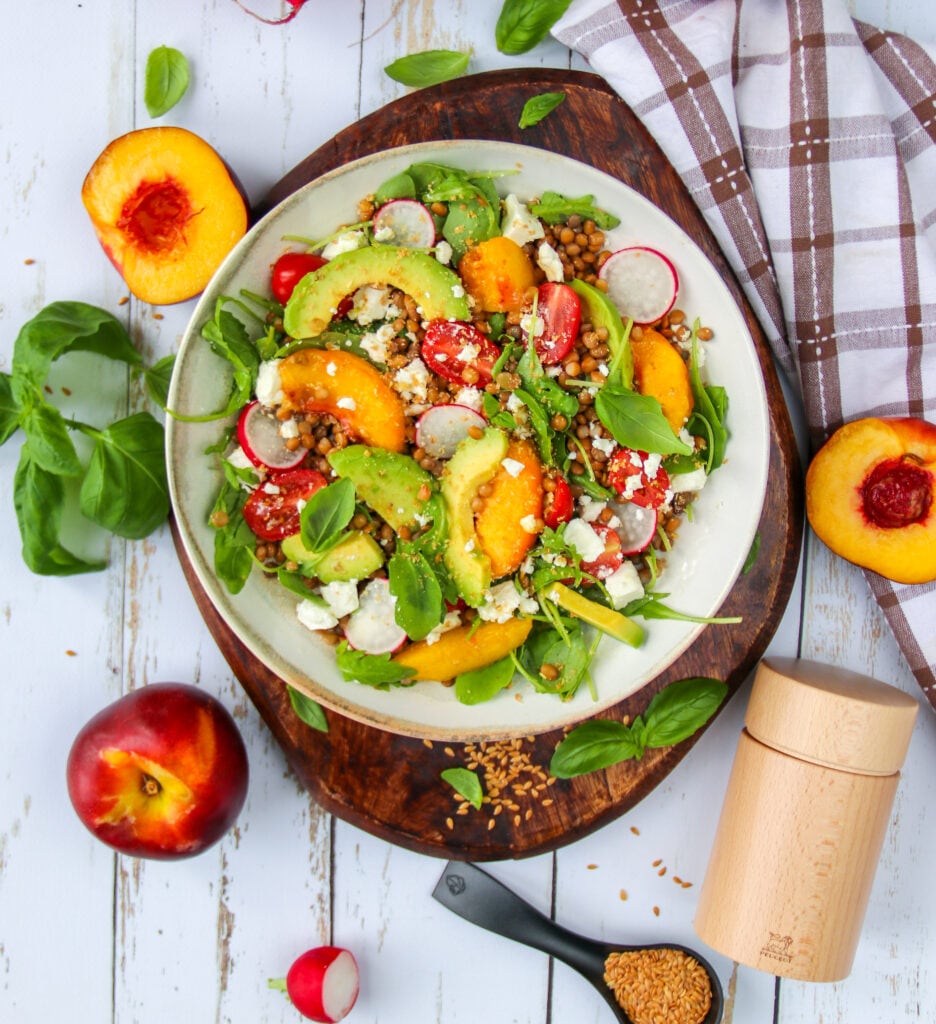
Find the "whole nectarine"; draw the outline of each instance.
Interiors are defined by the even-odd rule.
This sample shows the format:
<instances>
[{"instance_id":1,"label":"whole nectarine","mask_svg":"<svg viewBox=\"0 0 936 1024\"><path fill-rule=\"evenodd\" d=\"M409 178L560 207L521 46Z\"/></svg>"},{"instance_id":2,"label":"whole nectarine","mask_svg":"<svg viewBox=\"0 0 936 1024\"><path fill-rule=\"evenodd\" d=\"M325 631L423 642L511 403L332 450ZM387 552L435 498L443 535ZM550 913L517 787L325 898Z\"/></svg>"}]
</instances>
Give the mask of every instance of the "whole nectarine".
<instances>
[{"instance_id":1,"label":"whole nectarine","mask_svg":"<svg viewBox=\"0 0 936 1024\"><path fill-rule=\"evenodd\" d=\"M220 838L234 823L247 795L248 764L245 746L231 715L218 700L193 685L173 683L156 683L134 690L100 711L79 731L69 754L66 773L69 797L79 818L97 838L125 854L156 859L178 859L198 854Z\"/></svg>"},{"instance_id":2,"label":"whole nectarine","mask_svg":"<svg viewBox=\"0 0 936 1024\"><path fill-rule=\"evenodd\" d=\"M81 195L99 241L132 293L142 300L159 305L175 303L199 294L237 241L246 233L249 212L240 188L217 152L199 136L179 127L153 127L132 131L111 142L94 162L83 183Z\"/></svg>"},{"instance_id":3,"label":"whole nectarine","mask_svg":"<svg viewBox=\"0 0 936 1024\"><path fill-rule=\"evenodd\" d=\"M897 582L911 584L936 580L936 425L917 418L871 418L857 420L840 427L819 450L809 467L806 478L806 508L809 521L816 534L835 554Z\"/></svg>"}]
</instances>

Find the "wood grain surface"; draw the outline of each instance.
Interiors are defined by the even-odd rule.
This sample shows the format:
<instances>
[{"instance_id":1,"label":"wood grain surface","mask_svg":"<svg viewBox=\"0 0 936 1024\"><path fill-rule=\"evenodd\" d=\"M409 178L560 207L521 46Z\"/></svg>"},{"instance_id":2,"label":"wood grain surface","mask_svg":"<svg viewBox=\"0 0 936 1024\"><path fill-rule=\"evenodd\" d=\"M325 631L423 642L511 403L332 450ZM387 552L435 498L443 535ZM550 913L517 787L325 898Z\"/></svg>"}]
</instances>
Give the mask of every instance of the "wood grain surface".
<instances>
[{"instance_id":1,"label":"wood grain surface","mask_svg":"<svg viewBox=\"0 0 936 1024\"><path fill-rule=\"evenodd\" d=\"M751 571L739 579L720 614L744 616L741 624L706 628L697 640L667 671L614 709L615 716L640 714L653 694L673 680L698 674L723 678L733 695L752 670L778 625L794 583L803 531L801 473L793 433L771 356L763 335L713 237L677 175L632 112L597 75L550 69L517 69L480 74L409 94L351 125L288 172L257 207L258 215L326 171L381 149L423 141L478 138L519 142L579 159L616 177L648 197L687 231L721 273L743 312L764 369L772 438L768 483L769 499L759 526L760 553ZM543 787L544 773L561 732L518 738L511 754L520 770L517 782L532 782L525 795L510 798L496 815L493 804L458 815L451 791L438 777L444 768L471 764L479 752L462 744L432 743L388 733L329 712L327 736L307 728L292 711L285 684L253 657L222 621L199 585L174 532L177 551L201 613L233 671L277 739L299 779L323 808L367 831L402 847L436 856L481 861L517 858L556 849L601 827L641 801L685 757L701 733L673 748L649 752L640 760ZM525 100L543 91L564 91L567 99L539 125L521 131L517 125Z\"/></svg>"}]
</instances>

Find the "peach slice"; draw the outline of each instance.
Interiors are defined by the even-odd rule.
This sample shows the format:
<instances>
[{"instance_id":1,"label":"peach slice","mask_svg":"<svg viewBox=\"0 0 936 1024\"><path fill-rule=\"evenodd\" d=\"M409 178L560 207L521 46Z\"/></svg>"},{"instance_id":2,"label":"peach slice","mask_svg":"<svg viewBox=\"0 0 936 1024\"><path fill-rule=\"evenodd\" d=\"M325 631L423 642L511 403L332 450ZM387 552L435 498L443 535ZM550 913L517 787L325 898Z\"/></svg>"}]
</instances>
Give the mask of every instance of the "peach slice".
<instances>
[{"instance_id":1,"label":"peach slice","mask_svg":"<svg viewBox=\"0 0 936 1024\"><path fill-rule=\"evenodd\" d=\"M910 584L928 582L936 578L936 425L916 418L869 418L853 421L838 429L815 455L806 475L806 511L810 523L817 536L836 554L896 582Z\"/></svg>"},{"instance_id":2,"label":"peach slice","mask_svg":"<svg viewBox=\"0 0 936 1024\"><path fill-rule=\"evenodd\" d=\"M460 626L445 632L432 644L422 641L412 644L393 657L394 662L413 668L415 680L449 680L463 673L484 667L504 657L523 643L527 638L532 627L532 618L512 618L502 622L489 622Z\"/></svg>"},{"instance_id":3,"label":"peach slice","mask_svg":"<svg viewBox=\"0 0 936 1024\"><path fill-rule=\"evenodd\" d=\"M506 312L520 310L527 301L528 292L535 287L534 267L524 249L511 239L504 236L496 236L479 243L469 249L459 263L459 270L466 290L479 309L489 312Z\"/></svg>"},{"instance_id":4,"label":"peach slice","mask_svg":"<svg viewBox=\"0 0 936 1024\"><path fill-rule=\"evenodd\" d=\"M81 197L103 249L134 295L157 306L182 301L200 293L236 242L246 233L249 212L240 188L215 150L199 136L178 127L155 127L132 131L111 142L94 162L83 183Z\"/></svg>"},{"instance_id":5,"label":"peach slice","mask_svg":"<svg viewBox=\"0 0 936 1024\"><path fill-rule=\"evenodd\" d=\"M638 337L631 336L630 342L633 358L635 387L641 394L652 396L660 402L664 415L675 433L679 432L693 411L694 403L688 366L679 353L663 335L650 328L644 328Z\"/></svg>"},{"instance_id":6,"label":"peach slice","mask_svg":"<svg viewBox=\"0 0 936 1024\"><path fill-rule=\"evenodd\" d=\"M278 365L285 409L327 413L338 419L353 438L370 445L396 452L403 452L407 441L407 424L403 402L377 369L360 357L346 351L308 348L300 350L284 358Z\"/></svg>"},{"instance_id":7,"label":"peach slice","mask_svg":"<svg viewBox=\"0 0 936 1024\"><path fill-rule=\"evenodd\" d=\"M534 446L530 441L519 439L509 443L505 458L489 483L490 493L485 497L483 506L476 516L475 527L481 549L490 558L492 579L496 579L513 573L518 569L542 528L543 506L543 469ZM517 464L523 467L518 472Z\"/></svg>"}]
</instances>

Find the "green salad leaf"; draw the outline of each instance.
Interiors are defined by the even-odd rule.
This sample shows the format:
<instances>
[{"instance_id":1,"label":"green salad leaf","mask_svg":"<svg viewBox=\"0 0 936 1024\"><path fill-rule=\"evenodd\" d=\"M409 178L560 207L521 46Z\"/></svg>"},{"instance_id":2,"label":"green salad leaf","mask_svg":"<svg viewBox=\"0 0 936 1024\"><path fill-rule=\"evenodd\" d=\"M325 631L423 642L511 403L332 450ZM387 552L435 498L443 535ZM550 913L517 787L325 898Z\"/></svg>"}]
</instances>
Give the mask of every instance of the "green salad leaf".
<instances>
[{"instance_id":1,"label":"green salad leaf","mask_svg":"<svg viewBox=\"0 0 936 1024\"><path fill-rule=\"evenodd\" d=\"M501 53L511 56L518 55L528 52L545 39L551 28L565 12L572 0L505 0L495 26L495 40L497 48Z\"/></svg>"},{"instance_id":2,"label":"green salad leaf","mask_svg":"<svg viewBox=\"0 0 936 1024\"><path fill-rule=\"evenodd\" d=\"M464 52L441 49L435 49L411 54L397 59L385 67L385 73L394 80L404 85L417 88L422 88L441 83L462 76L467 69L471 56L471 51Z\"/></svg>"},{"instance_id":3,"label":"green salad leaf","mask_svg":"<svg viewBox=\"0 0 936 1024\"><path fill-rule=\"evenodd\" d=\"M562 92L545 92L529 98L524 104L518 124L519 128L523 129L534 126L539 123L562 103L566 98L566 94Z\"/></svg>"},{"instance_id":4,"label":"green salad leaf","mask_svg":"<svg viewBox=\"0 0 936 1024\"><path fill-rule=\"evenodd\" d=\"M148 56L145 69L144 103L151 118L158 118L165 114L181 100L189 86L190 74L187 58L177 49L163 45L152 50Z\"/></svg>"}]
</instances>

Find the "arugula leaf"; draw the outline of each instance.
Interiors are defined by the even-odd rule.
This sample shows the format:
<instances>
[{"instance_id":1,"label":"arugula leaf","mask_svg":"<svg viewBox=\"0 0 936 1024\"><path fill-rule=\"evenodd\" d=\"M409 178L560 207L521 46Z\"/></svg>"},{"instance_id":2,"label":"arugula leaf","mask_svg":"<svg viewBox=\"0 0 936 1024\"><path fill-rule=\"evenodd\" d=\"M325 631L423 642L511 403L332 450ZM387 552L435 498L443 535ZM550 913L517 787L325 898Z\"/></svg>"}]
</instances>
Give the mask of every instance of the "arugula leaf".
<instances>
[{"instance_id":1,"label":"arugula leaf","mask_svg":"<svg viewBox=\"0 0 936 1024\"><path fill-rule=\"evenodd\" d=\"M557 693L568 699L575 693L587 674L592 655L579 622L569 618L561 617L562 632L553 626L538 624L522 648L519 657L526 676L537 691L544 693ZM552 680L542 673L543 667L548 665L558 675ZM569 573L566 569L560 578L569 579Z\"/></svg>"},{"instance_id":2,"label":"arugula leaf","mask_svg":"<svg viewBox=\"0 0 936 1024\"><path fill-rule=\"evenodd\" d=\"M667 454L672 453L690 455L694 449L677 437L663 414L659 401L652 396L644 395L616 385L605 385L595 395L594 408L600 420L618 443L625 447L650 453Z\"/></svg>"},{"instance_id":3,"label":"arugula leaf","mask_svg":"<svg viewBox=\"0 0 936 1024\"><path fill-rule=\"evenodd\" d=\"M472 50L466 52L441 49L435 49L412 54L399 58L384 68L385 73L392 79L404 85L417 88L423 88L459 77L466 72L471 56Z\"/></svg>"},{"instance_id":4,"label":"arugula leaf","mask_svg":"<svg viewBox=\"0 0 936 1024\"><path fill-rule=\"evenodd\" d=\"M693 326L689 367L690 373L690 384L694 399L695 406L686 428L692 433L706 438L708 451L707 455L706 472L710 473L719 467L723 462L728 436L728 432L723 423L727 409L727 394L723 387L703 386L698 356L697 321Z\"/></svg>"},{"instance_id":5,"label":"arugula leaf","mask_svg":"<svg viewBox=\"0 0 936 1024\"><path fill-rule=\"evenodd\" d=\"M151 367L144 370L144 381L149 395L158 406L165 411L168 407L168 393L176 358L175 353L164 357Z\"/></svg>"},{"instance_id":6,"label":"arugula leaf","mask_svg":"<svg viewBox=\"0 0 936 1024\"><path fill-rule=\"evenodd\" d=\"M407 682L416 672L413 668L391 661L391 654L371 655L350 648L344 640L336 647L336 665L346 681L353 681L387 691L393 685L412 685Z\"/></svg>"},{"instance_id":7,"label":"arugula leaf","mask_svg":"<svg viewBox=\"0 0 936 1024\"><path fill-rule=\"evenodd\" d=\"M160 46L151 51L148 56L145 68L144 103L151 118L159 118L178 103L188 88L190 78L188 60L179 50L166 46Z\"/></svg>"},{"instance_id":8,"label":"arugula leaf","mask_svg":"<svg viewBox=\"0 0 936 1024\"><path fill-rule=\"evenodd\" d=\"M199 415L185 415L172 410L167 410L174 418L184 422L203 422L226 417L244 406L251 399L259 367L259 355L249 339L246 328L241 320L223 307L226 302L233 301L221 295L216 302L214 317L202 326L201 333L214 352L229 362L233 371L231 392L225 406L219 410Z\"/></svg>"},{"instance_id":9,"label":"arugula leaf","mask_svg":"<svg viewBox=\"0 0 936 1024\"><path fill-rule=\"evenodd\" d=\"M623 614L630 616L639 616L646 619L667 620L712 624L732 624L740 622L742 618L738 616L726 617L702 617L676 611L663 603L662 598L668 596L650 593L644 595L627 604L623 610Z\"/></svg>"},{"instance_id":10,"label":"arugula leaf","mask_svg":"<svg viewBox=\"0 0 936 1024\"><path fill-rule=\"evenodd\" d=\"M482 784L475 773L466 768L460 767L453 767L442 771L439 776L451 786L461 796L477 809L481 809L484 794Z\"/></svg>"},{"instance_id":11,"label":"arugula leaf","mask_svg":"<svg viewBox=\"0 0 936 1024\"><path fill-rule=\"evenodd\" d=\"M300 515L301 535L304 546L314 553L325 552L335 545L353 517L355 509L355 494L353 481L344 477L315 492L309 499L303 508Z\"/></svg>"},{"instance_id":12,"label":"arugula leaf","mask_svg":"<svg viewBox=\"0 0 936 1024\"><path fill-rule=\"evenodd\" d=\"M577 214L586 219L594 220L597 226L603 230L608 230L620 224L620 218L594 205L594 195L586 195L576 198L568 198L556 192L546 190L538 202L529 204L530 213L551 224L565 222L572 214Z\"/></svg>"},{"instance_id":13,"label":"arugula leaf","mask_svg":"<svg viewBox=\"0 0 936 1024\"><path fill-rule=\"evenodd\" d=\"M32 459L28 446L23 445L14 479L13 496L15 510L22 541L22 553L26 566L35 574L61 576L97 571L106 567L102 561L86 561L60 545L59 537L65 501L65 488L62 476L46 471Z\"/></svg>"},{"instance_id":14,"label":"arugula leaf","mask_svg":"<svg viewBox=\"0 0 936 1024\"><path fill-rule=\"evenodd\" d=\"M558 778L570 778L612 766L623 761L642 757L646 749L672 746L690 737L710 720L727 695L727 685L719 680L705 677L692 677L671 683L653 697L643 717L639 716L629 725L617 721L597 719L586 722L570 731L555 749L550 765L550 774Z\"/></svg>"},{"instance_id":15,"label":"arugula leaf","mask_svg":"<svg viewBox=\"0 0 936 1024\"><path fill-rule=\"evenodd\" d=\"M413 546L399 541L395 552L391 557L387 566L390 592L396 598L395 609L395 620L412 640L421 640L437 625L442 621L445 609L441 586L426 557Z\"/></svg>"},{"instance_id":16,"label":"arugula leaf","mask_svg":"<svg viewBox=\"0 0 936 1024\"><path fill-rule=\"evenodd\" d=\"M518 124L519 129L531 127L539 123L565 100L566 96L565 92L545 92L529 98L523 106Z\"/></svg>"},{"instance_id":17,"label":"arugula leaf","mask_svg":"<svg viewBox=\"0 0 936 1024\"><path fill-rule=\"evenodd\" d=\"M495 26L495 41L498 50L505 55L514 56L526 53L545 39L551 28L565 12L572 0L505 0Z\"/></svg>"},{"instance_id":18,"label":"arugula leaf","mask_svg":"<svg viewBox=\"0 0 936 1024\"><path fill-rule=\"evenodd\" d=\"M301 721L312 728L325 733L329 731L328 723L323 709L318 703L294 687L287 685L287 688L291 706Z\"/></svg>"},{"instance_id":19,"label":"arugula leaf","mask_svg":"<svg viewBox=\"0 0 936 1024\"><path fill-rule=\"evenodd\" d=\"M169 497L164 451L164 429L148 412L141 412L113 423L103 431L86 431L97 439L80 491L80 506L82 514L92 521L121 537L139 539L151 533L167 518L169 511Z\"/></svg>"},{"instance_id":20,"label":"arugula leaf","mask_svg":"<svg viewBox=\"0 0 936 1024\"><path fill-rule=\"evenodd\" d=\"M515 673L515 666L512 658L508 656L481 668L461 674L455 677L454 688L456 699L463 704L472 705L484 702L492 698L510 683Z\"/></svg>"}]
</instances>

